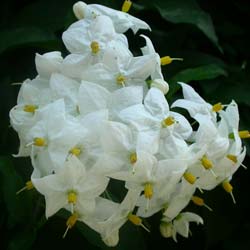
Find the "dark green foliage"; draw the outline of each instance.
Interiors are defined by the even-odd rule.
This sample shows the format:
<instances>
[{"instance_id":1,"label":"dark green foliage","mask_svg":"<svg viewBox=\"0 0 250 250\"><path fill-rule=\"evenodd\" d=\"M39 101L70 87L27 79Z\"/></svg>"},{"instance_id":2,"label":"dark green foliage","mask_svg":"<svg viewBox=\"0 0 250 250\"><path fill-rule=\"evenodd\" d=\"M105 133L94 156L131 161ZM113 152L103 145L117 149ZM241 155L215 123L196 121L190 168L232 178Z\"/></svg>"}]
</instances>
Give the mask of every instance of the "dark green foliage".
<instances>
[{"instance_id":1,"label":"dark green foliage","mask_svg":"<svg viewBox=\"0 0 250 250\"><path fill-rule=\"evenodd\" d=\"M0 143L0 249L16 250L41 249L107 249L97 234L83 225L79 224L71 230L65 240L61 238L66 227L65 222L67 215L64 211L60 211L57 215L47 221L44 216L44 200L36 191L24 192L16 197L16 191L24 186L30 175L31 167L29 160L25 159L16 159L10 156L18 150L18 139L16 133L9 126L8 112L16 103L16 99L19 87L10 85L14 82L21 82L27 78L33 78L36 74L34 63L35 52L42 53L54 50L61 50L63 54L67 53L61 40L62 31L75 21L71 8L74 0L22 0L2 0L1 4L0 29ZM234 99L238 102L241 116L240 128L245 129L250 129L250 33L249 25L250 14L250 2L242 0L202 0L137 0L133 5L132 14L143 19L149 23L152 28L152 33L146 32L153 42L158 53L162 56L183 57L183 62L174 61L171 65L163 67L163 73L170 86L170 91L167 97L170 103L181 94L177 82L182 81L191 84L209 102L214 103L221 102L226 104ZM230 197L219 187L213 191L204 194L207 203L215 210L211 213L204 208L198 208L190 205L197 213L204 217L205 223L204 227L191 226L193 236L187 240L179 237L179 244L174 243L171 239L167 240L161 237L158 230L160 215L156 215L145 222L150 225L151 233L147 233L128 222L121 231L121 242L115 249L119 250L146 249L166 249L173 250L177 249L210 250L214 249L227 250L245 250L250 249L250 226L249 213L250 209L249 194L250 190L249 183L250 173L241 169L235 176L232 182L235 188L236 206L232 204ZM91 3L100 3L118 9L122 4L122 0L85 1ZM132 48L137 55L139 46L142 46L142 38L132 38L133 42ZM245 142L250 155L249 142ZM245 165L249 165L249 156L245 161Z\"/></svg>"}]
</instances>

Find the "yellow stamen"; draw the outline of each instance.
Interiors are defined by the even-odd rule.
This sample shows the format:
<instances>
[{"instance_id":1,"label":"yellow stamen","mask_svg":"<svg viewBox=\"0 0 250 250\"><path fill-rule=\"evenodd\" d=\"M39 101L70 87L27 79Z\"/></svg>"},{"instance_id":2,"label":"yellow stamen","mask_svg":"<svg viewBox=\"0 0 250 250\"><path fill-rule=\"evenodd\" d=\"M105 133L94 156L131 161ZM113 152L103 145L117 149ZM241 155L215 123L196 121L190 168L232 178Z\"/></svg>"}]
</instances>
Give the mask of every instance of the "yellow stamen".
<instances>
[{"instance_id":1,"label":"yellow stamen","mask_svg":"<svg viewBox=\"0 0 250 250\"><path fill-rule=\"evenodd\" d=\"M151 183L146 183L144 186L144 195L146 199L151 199L153 195L153 187Z\"/></svg>"},{"instance_id":2,"label":"yellow stamen","mask_svg":"<svg viewBox=\"0 0 250 250\"><path fill-rule=\"evenodd\" d=\"M81 154L81 149L77 147L74 147L68 152L73 155L78 156Z\"/></svg>"},{"instance_id":3,"label":"yellow stamen","mask_svg":"<svg viewBox=\"0 0 250 250\"><path fill-rule=\"evenodd\" d=\"M130 159L130 163L133 164L135 164L137 161L137 154L138 153L135 152L131 153L129 159Z\"/></svg>"},{"instance_id":4,"label":"yellow stamen","mask_svg":"<svg viewBox=\"0 0 250 250\"><path fill-rule=\"evenodd\" d=\"M126 80L125 76L120 74L120 75L117 76L116 81L118 85L120 85L125 86L125 82Z\"/></svg>"},{"instance_id":5,"label":"yellow stamen","mask_svg":"<svg viewBox=\"0 0 250 250\"><path fill-rule=\"evenodd\" d=\"M223 187L226 192L231 193L233 189L232 184L231 186L230 182L226 181L225 180L222 184Z\"/></svg>"},{"instance_id":6,"label":"yellow stamen","mask_svg":"<svg viewBox=\"0 0 250 250\"><path fill-rule=\"evenodd\" d=\"M204 200L201 198L197 196L194 196L190 199L194 202L193 203L199 206L203 206L204 204Z\"/></svg>"},{"instance_id":7,"label":"yellow stamen","mask_svg":"<svg viewBox=\"0 0 250 250\"><path fill-rule=\"evenodd\" d=\"M33 105L25 105L23 109L25 112L34 113L35 111L38 107L39 106Z\"/></svg>"},{"instance_id":8,"label":"yellow stamen","mask_svg":"<svg viewBox=\"0 0 250 250\"><path fill-rule=\"evenodd\" d=\"M222 186L226 192L230 194L232 198L234 204L236 204L236 203L232 190L233 192L233 187L230 183L229 181L224 181L222 184Z\"/></svg>"},{"instance_id":9,"label":"yellow stamen","mask_svg":"<svg viewBox=\"0 0 250 250\"><path fill-rule=\"evenodd\" d=\"M234 162L235 163L237 163L238 159L237 161L237 156L236 155L228 154L226 157L230 160Z\"/></svg>"},{"instance_id":10,"label":"yellow stamen","mask_svg":"<svg viewBox=\"0 0 250 250\"><path fill-rule=\"evenodd\" d=\"M216 103L216 104L212 106L212 111L214 112L218 112L222 110L223 108L223 107L222 103L218 102L220 103Z\"/></svg>"},{"instance_id":11,"label":"yellow stamen","mask_svg":"<svg viewBox=\"0 0 250 250\"><path fill-rule=\"evenodd\" d=\"M129 222L130 221L135 225L140 226L142 222L141 218L131 213L129 213L128 218Z\"/></svg>"},{"instance_id":12,"label":"yellow stamen","mask_svg":"<svg viewBox=\"0 0 250 250\"><path fill-rule=\"evenodd\" d=\"M97 54L100 50L100 47L98 42L94 41L90 43L92 44L90 46L93 54Z\"/></svg>"},{"instance_id":13,"label":"yellow stamen","mask_svg":"<svg viewBox=\"0 0 250 250\"><path fill-rule=\"evenodd\" d=\"M250 132L247 130L242 130L244 131L239 131L239 137L242 139L246 139L250 138Z\"/></svg>"},{"instance_id":14,"label":"yellow stamen","mask_svg":"<svg viewBox=\"0 0 250 250\"><path fill-rule=\"evenodd\" d=\"M131 213L129 213L128 218L128 220L134 224L134 225L139 226L140 226L148 232L150 232L148 228L147 227L143 225L141 218Z\"/></svg>"},{"instance_id":15,"label":"yellow stamen","mask_svg":"<svg viewBox=\"0 0 250 250\"><path fill-rule=\"evenodd\" d=\"M68 203L76 204L77 200L77 193L73 191L72 191L68 193Z\"/></svg>"},{"instance_id":16,"label":"yellow stamen","mask_svg":"<svg viewBox=\"0 0 250 250\"><path fill-rule=\"evenodd\" d=\"M33 183L31 182L33 181L27 181L26 184L26 189L29 190L33 189L34 187Z\"/></svg>"},{"instance_id":17,"label":"yellow stamen","mask_svg":"<svg viewBox=\"0 0 250 250\"><path fill-rule=\"evenodd\" d=\"M175 123L175 119L172 117L170 116L166 118L162 121L162 126L165 127L170 126Z\"/></svg>"},{"instance_id":18,"label":"yellow stamen","mask_svg":"<svg viewBox=\"0 0 250 250\"><path fill-rule=\"evenodd\" d=\"M165 56L160 59L161 60L161 64L162 66L167 65L171 63L173 62L171 61L183 61L183 58L172 58L169 56Z\"/></svg>"},{"instance_id":19,"label":"yellow stamen","mask_svg":"<svg viewBox=\"0 0 250 250\"><path fill-rule=\"evenodd\" d=\"M63 238L65 238L69 229L70 229L74 226L77 221L79 217L80 216L76 213L73 213L68 219L66 223L67 228L63 236Z\"/></svg>"},{"instance_id":20,"label":"yellow stamen","mask_svg":"<svg viewBox=\"0 0 250 250\"><path fill-rule=\"evenodd\" d=\"M45 139L40 137L38 137L34 139L33 145L41 147L46 145Z\"/></svg>"},{"instance_id":21,"label":"yellow stamen","mask_svg":"<svg viewBox=\"0 0 250 250\"><path fill-rule=\"evenodd\" d=\"M123 3L122 8L122 12L126 12L127 13L130 9L132 5L132 2L129 0L125 0Z\"/></svg>"},{"instance_id":22,"label":"yellow stamen","mask_svg":"<svg viewBox=\"0 0 250 250\"><path fill-rule=\"evenodd\" d=\"M196 180L196 177L190 173L189 172L185 172L187 173L184 173L183 178L184 176L185 180L191 184L194 184Z\"/></svg>"},{"instance_id":23,"label":"yellow stamen","mask_svg":"<svg viewBox=\"0 0 250 250\"><path fill-rule=\"evenodd\" d=\"M28 181L24 184L26 185L18 191L16 193L17 195L23 191L26 190L30 190L34 188L34 186L32 182L33 181Z\"/></svg>"},{"instance_id":24,"label":"yellow stamen","mask_svg":"<svg viewBox=\"0 0 250 250\"><path fill-rule=\"evenodd\" d=\"M207 169L207 170L212 168L213 167L213 163L204 155L201 160L201 163L204 168Z\"/></svg>"},{"instance_id":25,"label":"yellow stamen","mask_svg":"<svg viewBox=\"0 0 250 250\"><path fill-rule=\"evenodd\" d=\"M191 199L195 205L199 206L203 206L207 208L208 210L212 211L212 210L209 206L205 204L204 199L201 198L197 196L193 196Z\"/></svg>"}]
</instances>

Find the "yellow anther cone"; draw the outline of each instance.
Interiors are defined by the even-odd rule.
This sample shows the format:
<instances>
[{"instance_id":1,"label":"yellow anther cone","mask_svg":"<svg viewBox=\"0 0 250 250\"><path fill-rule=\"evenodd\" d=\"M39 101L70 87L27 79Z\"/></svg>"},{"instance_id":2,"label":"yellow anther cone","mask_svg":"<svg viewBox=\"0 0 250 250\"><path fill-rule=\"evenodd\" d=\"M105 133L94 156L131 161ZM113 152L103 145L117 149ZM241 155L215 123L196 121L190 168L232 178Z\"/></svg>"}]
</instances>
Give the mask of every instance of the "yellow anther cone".
<instances>
[{"instance_id":1,"label":"yellow anther cone","mask_svg":"<svg viewBox=\"0 0 250 250\"><path fill-rule=\"evenodd\" d=\"M46 145L45 139L40 137L38 137L34 139L34 141L33 145L41 147Z\"/></svg>"},{"instance_id":2,"label":"yellow anther cone","mask_svg":"<svg viewBox=\"0 0 250 250\"><path fill-rule=\"evenodd\" d=\"M202 199L202 198L197 196L193 196L191 199L194 204L198 206L203 206L207 208L208 210L212 211L212 210L209 206L205 204L204 199Z\"/></svg>"},{"instance_id":3,"label":"yellow anther cone","mask_svg":"<svg viewBox=\"0 0 250 250\"><path fill-rule=\"evenodd\" d=\"M189 172L185 172L187 173L184 173L183 178L184 176L185 180L191 184L194 184L196 180L196 177L190 173Z\"/></svg>"},{"instance_id":4,"label":"yellow anther cone","mask_svg":"<svg viewBox=\"0 0 250 250\"><path fill-rule=\"evenodd\" d=\"M218 103L214 105L213 104L212 111L217 112L221 111L223 108L223 106L220 102Z\"/></svg>"},{"instance_id":5,"label":"yellow anther cone","mask_svg":"<svg viewBox=\"0 0 250 250\"><path fill-rule=\"evenodd\" d=\"M33 183L31 182L33 181L28 181L24 184L26 185L18 191L16 193L17 195L22 192L26 190L32 190L34 187Z\"/></svg>"},{"instance_id":6,"label":"yellow anther cone","mask_svg":"<svg viewBox=\"0 0 250 250\"><path fill-rule=\"evenodd\" d=\"M65 232L63 236L63 238L65 238L69 229L70 229L74 226L77 221L79 217L77 213L74 213L67 219L66 224L67 227Z\"/></svg>"},{"instance_id":7,"label":"yellow anther cone","mask_svg":"<svg viewBox=\"0 0 250 250\"><path fill-rule=\"evenodd\" d=\"M233 187L230 183L229 181L224 181L222 184L223 189L228 193L231 195L232 199L234 204L236 204L236 201L233 194Z\"/></svg>"},{"instance_id":8,"label":"yellow anther cone","mask_svg":"<svg viewBox=\"0 0 250 250\"><path fill-rule=\"evenodd\" d=\"M135 225L140 226L142 222L141 218L131 213L128 215L128 220L130 221Z\"/></svg>"},{"instance_id":9,"label":"yellow anther cone","mask_svg":"<svg viewBox=\"0 0 250 250\"><path fill-rule=\"evenodd\" d=\"M129 213L128 218L128 220L134 224L134 225L139 226L140 226L148 232L150 232L148 228L143 225L141 218L131 213Z\"/></svg>"},{"instance_id":10,"label":"yellow anther cone","mask_svg":"<svg viewBox=\"0 0 250 250\"><path fill-rule=\"evenodd\" d=\"M125 86L126 77L123 75L118 75L116 79L117 84L120 85Z\"/></svg>"},{"instance_id":11,"label":"yellow anther cone","mask_svg":"<svg viewBox=\"0 0 250 250\"><path fill-rule=\"evenodd\" d=\"M81 149L77 147L72 148L69 152L73 155L78 156L81 154Z\"/></svg>"},{"instance_id":12,"label":"yellow anther cone","mask_svg":"<svg viewBox=\"0 0 250 250\"><path fill-rule=\"evenodd\" d=\"M172 125L176 122L175 121L174 117L168 116L170 117L165 118L162 122L162 126L165 127L167 127Z\"/></svg>"},{"instance_id":13,"label":"yellow anther cone","mask_svg":"<svg viewBox=\"0 0 250 250\"><path fill-rule=\"evenodd\" d=\"M153 194L153 188L152 184L148 183L146 185L145 183L144 190L144 194L145 198L150 199L152 198Z\"/></svg>"},{"instance_id":14,"label":"yellow anther cone","mask_svg":"<svg viewBox=\"0 0 250 250\"><path fill-rule=\"evenodd\" d=\"M207 168L207 170L212 168L213 167L213 163L205 156L203 156L201 160L202 165L206 170Z\"/></svg>"},{"instance_id":15,"label":"yellow anther cone","mask_svg":"<svg viewBox=\"0 0 250 250\"><path fill-rule=\"evenodd\" d=\"M76 204L77 200L77 194L73 191L71 192L69 192L68 195L68 203Z\"/></svg>"},{"instance_id":16,"label":"yellow anther cone","mask_svg":"<svg viewBox=\"0 0 250 250\"><path fill-rule=\"evenodd\" d=\"M91 42L91 45L90 45L92 53L95 54L96 54L100 51L100 47L98 42L96 41Z\"/></svg>"},{"instance_id":17,"label":"yellow anther cone","mask_svg":"<svg viewBox=\"0 0 250 250\"><path fill-rule=\"evenodd\" d=\"M135 152L131 153L129 159L131 164L135 164L137 161L137 154L138 153Z\"/></svg>"},{"instance_id":18,"label":"yellow anther cone","mask_svg":"<svg viewBox=\"0 0 250 250\"><path fill-rule=\"evenodd\" d=\"M169 56L165 56L160 59L162 67L163 66L167 65L173 62L174 61L183 61L183 58L172 58Z\"/></svg>"},{"instance_id":19,"label":"yellow anther cone","mask_svg":"<svg viewBox=\"0 0 250 250\"><path fill-rule=\"evenodd\" d=\"M227 158L235 163L237 163L238 162L237 157L236 155L229 154L228 153Z\"/></svg>"},{"instance_id":20,"label":"yellow anther cone","mask_svg":"<svg viewBox=\"0 0 250 250\"><path fill-rule=\"evenodd\" d=\"M34 113L35 111L38 107L35 105L25 105L23 109L24 111L30 113Z\"/></svg>"},{"instance_id":21,"label":"yellow anther cone","mask_svg":"<svg viewBox=\"0 0 250 250\"><path fill-rule=\"evenodd\" d=\"M239 131L239 137L242 139L246 139L250 138L250 132L247 130L242 130L244 131Z\"/></svg>"},{"instance_id":22,"label":"yellow anther cone","mask_svg":"<svg viewBox=\"0 0 250 250\"><path fill-rule=\"evenodd\" d=\"M126 0L123 2L122 9L121 7L122 12L126 12L127 13L130 9L132 5L132 2L130 0Z\"/></svg>"}]
</instances>

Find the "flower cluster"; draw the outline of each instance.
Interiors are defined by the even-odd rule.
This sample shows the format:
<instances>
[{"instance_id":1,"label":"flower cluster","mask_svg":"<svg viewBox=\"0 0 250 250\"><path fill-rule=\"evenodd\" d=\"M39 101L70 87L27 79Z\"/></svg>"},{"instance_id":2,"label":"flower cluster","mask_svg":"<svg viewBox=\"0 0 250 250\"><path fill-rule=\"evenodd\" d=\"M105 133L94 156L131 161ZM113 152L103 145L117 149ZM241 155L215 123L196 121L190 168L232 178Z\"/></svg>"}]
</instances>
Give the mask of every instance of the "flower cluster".
<instances>
[{"instance_id":1,"label":"flower cluster","mask_svg":"<svg viewBox=\"0 0 250 250\"><path fill-rule=\"evenodd\" d=\"M239 117L237 105L233 100L229 105L216 104L212 106L199 96L191 86L180 82L184 97L174 102L170 108L164 95L168 92L168 85L161 72L161 65L170 64L176 58L162 57L156 52L150 39L143 35L145 42L141 56L134 56L129 49L127 38L123 33L130 29L135 33L140 29L151 29L145 22L126 13L132 3L126 0L121 12L100 5L77 2L72 9L79 20L71 25L63 34L62 39L70 54L64 58L56 51L41 55L37 54L35 60L38 76L32 80L27 80L22 83L16 106L10 112L11 124L18 133L20 140L19 157L30 156L33 167L32 179L26 183L26 189L34 188L44 196L46 201L46 218L50 217L63 208L72 213L66 222L68 231L78 221L83 222L100 234L104 242L110 246L115 246L119 240L119 230L128 220L134 224L148 230L143 224L143 220L162 210L162 219L160 225L160 231L164 237L172 237L176 240L177 233L188 238L190 222L203 223L202 218L194 213L182 211L191 201L200 206L207 206L202 198L194 195L196 190L211 190L220 184L234 198L230 181L234 173L241 165L247 151L242 145L241 138L249 137L249 131L238 131ZM114 178L124 184L125 196L120 203L115 201L112 194L112 185L107 188ZM170 110L177 107L187 110L188 118L177 112Z\"/></svg>"}]
</instances>

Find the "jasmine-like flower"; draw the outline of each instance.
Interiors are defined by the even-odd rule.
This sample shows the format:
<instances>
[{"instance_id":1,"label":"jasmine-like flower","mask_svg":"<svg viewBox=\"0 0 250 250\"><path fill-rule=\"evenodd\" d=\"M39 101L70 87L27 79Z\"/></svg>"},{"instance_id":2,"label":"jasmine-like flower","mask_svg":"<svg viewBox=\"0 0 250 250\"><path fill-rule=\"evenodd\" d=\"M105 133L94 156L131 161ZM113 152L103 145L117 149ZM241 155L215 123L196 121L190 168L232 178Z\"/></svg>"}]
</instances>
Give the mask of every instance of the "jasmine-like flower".
<instances>
[{"instance_id":1,"label":"jasmine-like flower","mask_svg":"<svg viewBox=\"0 0 250 250\"><path fill-rule=\"evenodd\" d=\"M83 2L79 1L73 7L74 12L77 18L80 19L86 19L90 21L91 21L100 15L104 15L110 17L114 23L115 28L116 32L121 33L125 33L128 29L132 29L135 34L139 29L150 29L149 25L143 21L130 15L130 14L120 11L114 10L110 8L101 5L95 4L87 4Z\"/></svg>"},{"instance_id":2,"label":"jasmine-like flower","mask_svg":"<svg viewBox=\"0 0 250 250\"><path fill-rule=\"evenodd\" d=\"M118 245L120 228L128 222L150 231L143 223L143 218L147 218L162 210L163 216L160 225L160 231L163 237L177 239L177 233L188 238L190 222L203 223L202 218L193 213L183 211L190 201L199 206L204 206L211 210L200 196L195 195L195 191L211 190L219 185L230 195L234 203L236 202L233 192L232 179L234 174L243 163L247 150L243 145L241 139L250 138L250 134L248 130L239 131L239 114L237 104L233 101L228 105L224 105L219 102L213 105L207 102L189 85L180 82L184 98L176 100L171 107L185 108L197 124L193 126L184 115L171 110L165 96L170 87L164 79L161 67L181 58L160 57L149 38L141 34L147 44L141 49L142 55L133 56L127 38L123 33L130 29L135 33L140 29L151 29L145 22L132 16L127 13L132 5L131 1L125 0L121 12L96 4L75 3L73 7L74 14L79 20L71 25L63 34L62 39L69 53L64 59L59 51L36 55L35 62L38 75L32 80L27 79L21 85L16 105L10 112L10 123L17 132L20 140L20 147L17 156L30 156L33 169L30 179L18 193L34 188L45 197L45 213L47 218L64 208L71 213L66 222L66 229L63 238L76 223L84 223L99 234L105 244L112 247ZM121 202L117 202L113 192L113 183L119 183L127 192Z\"/></svg>"},{"instance_id":3,"label":"jasmine-like flower","mask_svg":"<svg viewBox=\"0 0 250 250\"><path fill-rule=\"evenodd\" d=\"M60 170L59 170L54 174L50 175L40 178L33 178L32 182L36 189L45 196L46 204L46 216L47 218L53 215L60 209L70 204L72 212L74 212L75 208L83 213L89 214L94 210L95 206L95 198L99 196L105 189L108 183L108 179L103 177L94 176L90 176L86 170L85 166L74 156L70 156L65 163L64 167Z\"/></svg>"},{"instance_id":4,"label":"jasmine-like flower","mask_svg":"<svg viewBox=\"0 0 250 250\"><path fill-rule=\"evenodd\" d=\"M203 221L201 217L193 213L187 212L183 213L181 213L171 222L165 221L165 219L163 216L160 230L163 237L167 237L165 238L172 237L177 243L177 233L187 238L190 232L189 231L189 223L191 222L195 222L198 224L203 224Z\"/></svg>"}]
</instances>

